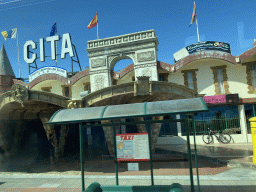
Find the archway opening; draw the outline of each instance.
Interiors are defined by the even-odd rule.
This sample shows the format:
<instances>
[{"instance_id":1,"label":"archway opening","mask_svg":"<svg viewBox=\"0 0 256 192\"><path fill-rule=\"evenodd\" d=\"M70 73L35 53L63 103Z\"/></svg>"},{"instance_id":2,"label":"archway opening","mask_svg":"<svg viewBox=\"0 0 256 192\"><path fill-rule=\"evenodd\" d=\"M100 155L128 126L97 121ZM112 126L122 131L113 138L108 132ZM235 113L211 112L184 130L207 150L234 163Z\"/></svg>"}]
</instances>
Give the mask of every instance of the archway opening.
<instances>
[{"instance_id":1,"label":"archway opening","mask_svg":"<svg viewBox=\"0 0 256 192\"><path fill-rule=\"evenodd\" d=\"M20 146L19 148L22 153L24 154L28 153L29 156L33 156L34 157L36 161L45 159L49 157L49 152L50 144L48 140L42 123L40 119L34 119L32 120L24 120L24 123L26 127L23 133Z\"/></svg>"},{"instance_id":2,"label":"archway opening","mask_svg":"<svg viewBox=\"0 0 256 192\"><path fill-rule=\"evenodd\" d=\"M114 64L112 71L118 73L124 69L128 66L132 64L134 62L130 59L122 59L118 61ZM126 77L129 79L126 79L126 78L122 80L118 83L118 78L119 80L120 76L117 77L113 76L112 79L112 85L116 85L122 83L130 82L135 80L135 79L134 75L131 75L131 77Z\"/></svg>"},{"instance_id":3,"label":"archway opening","mask_svg":"<svg viewBox=\"0 0 256 192\"><path fill-rule=\"evenodd\" d=\"M125 68L126 67L133 63L134 62L130 59L123 59L117 62L116 63L114 66L113 70L114 72L118 72Z\"/></svg>"}]
</instances>

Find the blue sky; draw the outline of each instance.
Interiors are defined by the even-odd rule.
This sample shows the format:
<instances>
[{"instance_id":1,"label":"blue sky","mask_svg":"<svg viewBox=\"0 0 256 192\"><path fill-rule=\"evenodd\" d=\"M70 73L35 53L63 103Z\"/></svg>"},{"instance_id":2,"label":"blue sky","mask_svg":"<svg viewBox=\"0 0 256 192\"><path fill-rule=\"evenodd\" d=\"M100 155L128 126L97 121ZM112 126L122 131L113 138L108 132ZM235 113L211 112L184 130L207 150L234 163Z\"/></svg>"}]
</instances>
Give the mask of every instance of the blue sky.
<instances>
[{"instance_id":1,"label":"blue sky","mask_svg":"<svg viewBox=\"0 0 256 192\"><path fill-rule=\"evenodd\" d=\"M87 48L87 41L97 39L97 27L87 30L87 26L95 15L96 11L98 12L99 26L99 39L153 29L155 30L159 41L158 50L158 60L171 64L174 64L173 54L184 47L197 42L196 23L189 27L191 19L194 1L190 0L181 0L177 1L165 0L131 0L127 1L119 0L91 0L91 1L79 0L0 0L0 13L1 25L0 30L3 31L18 27L19 46L21 66L21 78L28 78L28 64L24 61L23 54L23 46L27 40L32 40L39 43L39 38L44 38L48 37L52 26L56 19L57 23L58 36L67 33L71 33L72 42L76 47L82 70L89 66L89 61L88 54L85 49ZM231 47L231 54L237 56L252 48L252 44L256 35L255 11L256 1L252 0L211 0L196 1L199 29L200 41L217 41L229 43ZM19 77L17 49L17 43L16 39L7 39L5 42L2 36L0 40L5 46L10 61L13 67L16 77ZM71 64L69 56L62 60L58 55L58 66L64 68L69 72L71 71ZM56 62L47 57L44 63L39 60L37 62L38 67L49 66L54 66ZM117 71L132 63L132 60L124 60L118 62L114 69ZM46 56L50 56L50 43L45 43ZM57 52L60 53L61 49L61 40L58 44ZM74 62L74 71L79 71L78 65ZM36 52L39 57L39 48Z\"/></svg>"}]
</instances>

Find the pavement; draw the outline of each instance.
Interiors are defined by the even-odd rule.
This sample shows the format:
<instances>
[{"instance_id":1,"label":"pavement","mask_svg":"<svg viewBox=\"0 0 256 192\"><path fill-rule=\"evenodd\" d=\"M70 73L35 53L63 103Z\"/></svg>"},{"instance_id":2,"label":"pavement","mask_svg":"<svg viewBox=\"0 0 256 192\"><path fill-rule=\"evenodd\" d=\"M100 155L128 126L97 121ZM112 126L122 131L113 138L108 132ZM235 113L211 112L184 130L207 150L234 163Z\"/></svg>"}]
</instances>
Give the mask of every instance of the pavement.
<instances>
[{"instance_id":1,"label":"pavement","mask_svg":"<svg viewBox=\"0 0 256 192\"><path fill-rule=\"evenodd\" d=\"M243 166L243 163L251 163L249 159L252 157L252 143L247 144L231 144L197 145L199 177L200 190L209 192L222 191L256 191L256 171L253 166ZM62 191L81 191L81 175L79 161L72 156L61 158L59 163L52 166L48 162L44 162L24 164L25 161L21 157L18 166L10 165L10 162L2 163L0 169L0 191L34 192L47 191L61 192ZM176 158L173 162L171 156L186 156L186 145L172 145L163 147L158 145L156 151L155 155L160 154L169 155L170 161L166 161L162 162L156 159L153 165L154 181L154 185L170 185L173 183L180 183L186 192L191 191L190 186L190 180L188 162L182 158L179 162ZM113 160L98 159L86 159L85 164L85 188L94 182L98 182L102 185L116 185L115 170ZM139 171L127 171L127 163L119 163L119 185L151 185L149 162L139 163ZM198 191L195 163L193 160L193 165L194 183L196 191ZM237 162L232 167L230 162ZM24 165L22 170L21 164ZM193 145L191 146L193 152Z\"/></svg>"},{"instance_id":2,"label":"pavement","mask_svg":"<svg viewBox=\"0 0 256 192\"><path fill-rule=\"evenodd\" d=\"M215 144L211 144L207 145L203 144L199 145L196 145L196 149L198 158L204 161L209 162L216 164L221 164L229 166L227 167L245 168L252 169L256 170L256 165L252 163L253 153L253 148L252 143L232 144L226 144L219 143ZM187 157L187 146L185 145L159 145L157 146L159 149L171 151L173 154L180 155L184 157ZM191 149L192 157L195 157L195 149L194 145L191 145Z\"/></svg>"}]
</instances>

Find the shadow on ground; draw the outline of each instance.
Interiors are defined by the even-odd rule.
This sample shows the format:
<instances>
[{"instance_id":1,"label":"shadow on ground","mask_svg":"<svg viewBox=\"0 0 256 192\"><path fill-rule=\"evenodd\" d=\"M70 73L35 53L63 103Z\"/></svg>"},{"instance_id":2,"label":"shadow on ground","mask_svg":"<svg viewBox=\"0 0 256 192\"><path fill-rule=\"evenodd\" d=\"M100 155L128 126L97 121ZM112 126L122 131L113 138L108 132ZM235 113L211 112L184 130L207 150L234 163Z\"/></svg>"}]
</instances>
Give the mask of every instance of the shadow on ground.
<instances>
[{"instance_id":1,"label":"shadow on ground","mask_svg":"<svg viewBox=\"0 0 256 192\"><path fill-rule=\"evenodd\" d=\"M49 158L45 158L39 159L32 156L17 157L13 157L9 160L3 161L0 168L0 172L32 173L48 173L52 172L66 174L80 174L80 165L79 154L74 154L72 155L67 155L59 159L59 162L54 165L50 165ZM154 157L155 161L153 164L154 175L189 175L189 163L186 158L179 156L177 159L178 154L174 151L169 151L162 149L157 148ZM84 166L85 174L95 174L99 175L104 174L115 175L115 166L113 158L107 160L102 158L102 155L106 155L105 152L93 150L89 153L85 153L85 157ZM198 162L199 175L213 175L230 169L224 165L218 165L211 163L206 162L199 159ZM139 162L139 171L128 171L128 167L127 163L119 163L119 175L150 175L150 162ZM193 173L196 174L195 161L193 161ZM166 162L158 162L162 159ZM163 154L165 156L158 157Z\"/></svg>"}]
</instances>

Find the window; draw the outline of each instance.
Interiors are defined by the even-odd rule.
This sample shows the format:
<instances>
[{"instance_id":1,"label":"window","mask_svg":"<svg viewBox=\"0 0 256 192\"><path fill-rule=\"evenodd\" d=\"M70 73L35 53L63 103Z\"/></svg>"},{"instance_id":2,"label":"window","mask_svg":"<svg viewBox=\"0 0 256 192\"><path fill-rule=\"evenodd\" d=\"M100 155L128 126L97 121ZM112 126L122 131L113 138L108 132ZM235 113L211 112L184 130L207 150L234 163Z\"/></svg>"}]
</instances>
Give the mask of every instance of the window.
<instances>
[{"instance_id":1,"label":"window","mask_svg":"<svg viewBox=\"0 0 256 192\"><path fill-rule=\"evenodd\" d=\"M112 81L112 85L117 85L117 80L113 78Z\"/></svg>"},{"instance_id":2,"label":"window","mask_svg":"<svg viewBox=\"0 0 256 192\"><path fill-rule=\"evenodd\" d=\"M217 69L217 75L218 83L219 93L224 93L224 89L223 74L223 70L221 69Z\"/></svg>"},{"instance_id":3,"label":"window","mask_svg":"<svg viewBox=\"0 0 256 192\"><path fill-rule=\"evenodd\" d=\"M187 70L182 70L181 73L183 73L184 79L184 85L189 88L193 90L198 91L197 86L196 70L197 71L199 70L197 69L191 69Z\"/></svg>"},{"instance_id":4,"label":"window","mask_svg":"<svg viewBox=\"0 0 256 192\"><path fill-rule=\"evenodd\" d=\"M229 89L228 79L227 72L227 67L226 65L223 65L219 66L209 67L212 69L214 82L215 95L224 94L230 94Z\"/></svg>"},{"instance_id":5,"label":"window","mask_svg":"<svg viewBox=\"0 0 256 192\"><path fill-rule=\"evenodd\" d=\"M69 87L64 87L64 95L65 97L69 97Z\"/></svg>"},{"instance_id":6,"label":"window","mask_svg":"<svg viewBox=\"0 0 256 192\"><path fill-rule=\"evenodd\" d=\"M51 92L52 87L41 87L41 90L45 92Z\"/></svg>"},{"instance_id":7,"label":"window","mask_svg":"<svg viewBox=\"0 0 256 192\"><path fill-rule=\"evenodd\" d=\"M256 90L256 65L251 65L251 71L252 85L253 90Z\"/></svg>"},{"instance_id":8,"label":"window","mask_svg":"<svg viewBox=\"0 0 256 192\"><path fill-rule=\"evenodd\" d=\"M159 81L168 81L168 73L160 73L159 76Z\"/></svg>"},{"instance_id":9,"label":"window","mask_svg":"<svg viewBox=\"0 0 256 192\"><path fill-rule=\"evenodd\" d=\"M159 81L164 81L164 76L159 76Z\"/></svg>"},{"instance_id":10,"label":"window","mask_svg":"<svg viewBox=\"0 0 256 192\"><path fill-rule=\"evenodd\" d=\"M135 81L135 76L133 76L132 79L132 81Z\"/></svg>"},{"instance_id":11,"label":"window","mask_svg":"<svg viewBox=\"0 0 256 192\"><path fill-rule=\"evenodd\" d=\"M83 84L84 86L84 91L89 91L90 93L90 82L85 83Z\"/></svg>"},{"instance_id":12,"label":"window","mask_svg":"<svg viewBox=\"0 0 256 192\"><path fill-rule=\"evenodd\" d=\"M67 85L63 85L61 86L62 88L62 95L66 97L71 97L70 93L71 93L70 87Z\"/></svg>"},{"instance_id":13,"label":"window","mask_svg":"<svg viewBox=\"0 0 256 192\"><path fill-rule=\"evenodd\" d=\"M192 72L188 72L187 74L188 88L193 89L194 89L193 80Z\"/></svg>"}]
</instances>

